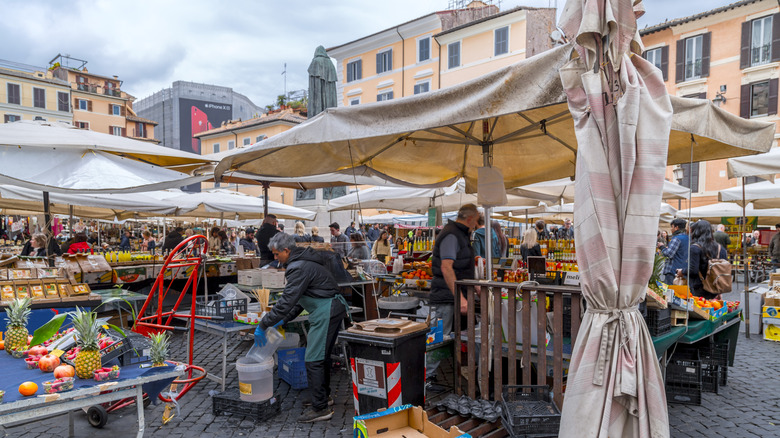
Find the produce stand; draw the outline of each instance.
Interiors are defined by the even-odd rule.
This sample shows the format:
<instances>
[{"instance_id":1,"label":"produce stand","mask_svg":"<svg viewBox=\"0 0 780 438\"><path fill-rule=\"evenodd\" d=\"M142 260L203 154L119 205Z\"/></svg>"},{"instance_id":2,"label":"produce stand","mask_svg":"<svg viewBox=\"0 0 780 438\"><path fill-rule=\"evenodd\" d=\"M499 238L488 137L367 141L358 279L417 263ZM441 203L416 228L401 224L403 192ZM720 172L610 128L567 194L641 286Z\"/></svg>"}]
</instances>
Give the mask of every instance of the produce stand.
<instances>
[{"instance_id":1,"label":"produce stand","mask_svg":"<svg viewBox=\"0 0 780 438\"><path fill-rule=\"evenodd\" d=\"M183 368L175 365L167 365L162 367L142 368L137 365L122 366L119 379L101 384L92 380L76 379L72 390L54 394L43 394L43 382L53 379L51 373L43 373L37 370L28 370L23 360L13 358L3 352L0 356L0 367L6 377L0 381L0 389L5 391L4 401L0 405L0 426L14 423L21 424L37 421L43 416L65 413L69 413L69 436L74 436L72 411L100 404L134 397L136 402L138 419L138 428L137 437L142 437L145 429L143 394L147 393L150 398L154 397L171 382L182 374ZM32 381L38 384L40 395L24 397L19 394L17 388L23 381Z\"/></svg>"}]
</instances>

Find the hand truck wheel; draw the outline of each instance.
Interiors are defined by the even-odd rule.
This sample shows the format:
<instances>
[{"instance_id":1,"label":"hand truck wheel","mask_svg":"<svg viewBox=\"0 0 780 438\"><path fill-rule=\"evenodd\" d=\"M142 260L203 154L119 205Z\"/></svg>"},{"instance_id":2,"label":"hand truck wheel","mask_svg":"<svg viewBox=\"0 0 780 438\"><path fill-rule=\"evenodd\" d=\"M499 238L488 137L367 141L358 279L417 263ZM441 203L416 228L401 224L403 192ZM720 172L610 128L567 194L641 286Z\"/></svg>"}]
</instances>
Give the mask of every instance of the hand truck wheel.
<instances>
[{"instance_id":1,"label":"hand truck wheel","mask_svg":"<svg viewBox=\"0 0 780 438\"><path fill-rule=\"evenodd\" d=\"M87 412L87 417L88 421L92 427L98 428L102 428L107 422L108 418L108 414L106 410L103 406L99 405L94 405L89 408Z\"/></svg>"}]
</instances>

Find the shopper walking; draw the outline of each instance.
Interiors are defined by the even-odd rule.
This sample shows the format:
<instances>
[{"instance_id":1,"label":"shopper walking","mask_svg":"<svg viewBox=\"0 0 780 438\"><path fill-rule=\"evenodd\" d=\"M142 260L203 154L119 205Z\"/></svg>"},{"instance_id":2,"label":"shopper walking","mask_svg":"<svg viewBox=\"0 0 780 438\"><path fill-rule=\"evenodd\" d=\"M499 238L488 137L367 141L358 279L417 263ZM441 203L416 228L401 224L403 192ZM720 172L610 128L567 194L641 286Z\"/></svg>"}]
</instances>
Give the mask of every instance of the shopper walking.
<instances>
[{"instance_id":1,"label":"shopper walking","mask_svg":"<svg viewBox=\"0 0 780 438\"><path fill-rule=\"evenodd\" d=\"M171 251L175 249L184 239L183 234L185 230L181 227L176 227L175 229L168 233L163 242L162 251Z\"/></svg>"},{"instance_id":2,"label":"shopper walking","mask_svg":"<svg viewBox=\"0 0 780 438\"><path fill-rule=\"evenodd\" d=\"M67 252L70 254L89 253L93 253L92 249L87 242L87 235L83 233L79 233L75 235L74 243L70 245Z\"/></svg>"},{"instance_id":3,"label":"shopper walking","mask_svg":"<svg viewBox=\"0 0 780 438\"><path fill-rule=\"evenodd\" d=\"M119 250L122 251L131 251L131 246L130 241L131 233L129 230L125 230L121 238L119 246Z\"/></svg>"},{"instance_id":4,"label":"shopper walking","mask_svg":"<svg viewBox=\"0 0 780 438\"><path fill-rule=\"evenodd\" d=\"M473 234L473 244L475 255L484 258L486 257L486 245L485 241L486 235L485 221L483 215L479 215L477 228ZM492 246L491 250L493 258L501 258L501 251L499 239L495 232L491 232L492 242Z\"/></svg>"},{"instance_id":5,"label":"shopper walking","mask_svg":"<svg viewBox=\"0 0 780 438\"><path fill-rule=\"evenodd\" d=\"M688 256L689 238L686 232L686 222L684 219L676 218L671 223L673 234L668 245L659 242L657 245L663 256L667 258L663 271L665 283L671 285L678 269L687 269L688 261Z\"/></svg>"},{"instance_id":6,"label":"shopper walking","mask_svg":"<svg viewBox=\"0 0 780 438\"><path fill-rule=\"evenodd\" d=\"M328 269L324 254L309 247L297 247L294 238L281 232L270 240L269 247L275 257L285 268L286 287L279 300L260 322L255 332L255 343L261 346L266 343L265 330L270 327L286 323L297 317L304 310L308 311L310 328L307 337L307 346L305 354L305 362L308 384L311 391L311 406L305 410L299 419L300 422L313 422L331 419L333 414L330 384L331 366L330 353L335 343L340 325L347 313L348 306L342 295L338 293L338 284Z\"/></svg>"}]
</instances>

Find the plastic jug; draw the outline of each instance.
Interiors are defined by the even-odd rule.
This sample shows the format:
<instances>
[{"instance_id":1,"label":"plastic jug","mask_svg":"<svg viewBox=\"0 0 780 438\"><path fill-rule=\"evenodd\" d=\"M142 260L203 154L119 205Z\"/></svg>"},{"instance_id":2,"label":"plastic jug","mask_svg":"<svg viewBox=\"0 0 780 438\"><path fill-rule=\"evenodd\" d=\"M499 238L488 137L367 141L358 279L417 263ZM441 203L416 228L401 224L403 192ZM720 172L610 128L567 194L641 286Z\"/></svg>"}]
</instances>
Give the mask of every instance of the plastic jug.
<instances>
[{"instance_id":1,"label":"plastic jug","mask_svg":"<svg viewBox=\"0 0 780 438\"><path fill-rule=\"evenodd\" d=\"M265 331L267 342L264 346L260 347L253 344L246 356L249 359L257 363L261 363L272 357L277 349L284 339L283 335L274 327L270 327Z\"/></svg>"}]
</instances>

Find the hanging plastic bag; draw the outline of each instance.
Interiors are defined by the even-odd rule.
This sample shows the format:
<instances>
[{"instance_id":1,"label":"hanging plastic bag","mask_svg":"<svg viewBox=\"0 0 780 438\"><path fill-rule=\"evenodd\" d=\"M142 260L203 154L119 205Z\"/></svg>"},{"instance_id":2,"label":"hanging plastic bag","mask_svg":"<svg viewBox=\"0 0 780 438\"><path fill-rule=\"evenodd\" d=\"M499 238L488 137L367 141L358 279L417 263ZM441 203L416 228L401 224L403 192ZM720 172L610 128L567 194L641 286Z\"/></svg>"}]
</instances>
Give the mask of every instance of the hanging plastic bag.
<instances>
[{"instance_id":1,"label":"hanging plastic bag","mask_svg":"<svg viewBox=\"0 0 780 438\"><path fill-rule=\"evenodd\" d=\"M484 258L480 257L478 257L477 261L475 276L476 279L485 279L485 267Z\"/></svg>"}]
</instances>

